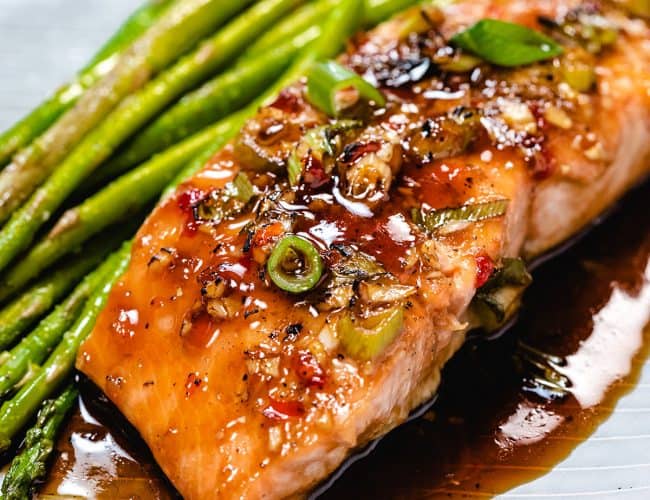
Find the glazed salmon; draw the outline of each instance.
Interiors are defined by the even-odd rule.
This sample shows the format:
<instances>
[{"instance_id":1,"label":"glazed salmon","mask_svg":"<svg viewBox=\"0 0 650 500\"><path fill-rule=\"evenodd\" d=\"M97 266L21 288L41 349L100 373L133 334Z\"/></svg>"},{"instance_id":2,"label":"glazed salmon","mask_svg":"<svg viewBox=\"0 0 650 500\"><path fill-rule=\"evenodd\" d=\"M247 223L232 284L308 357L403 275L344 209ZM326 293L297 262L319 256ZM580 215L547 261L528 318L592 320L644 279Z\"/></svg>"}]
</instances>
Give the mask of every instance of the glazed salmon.
<instances>
[{"instance_id":1,"label":"glazed salmon","mask_svg":"<svg viewBox=\"0 0 650 500\"><path fill-rule=\"evenodd\" d=\"M79 354L77 365L112 400L142 435L165 473L185 498L281 498L308 493L354 450L405 421L410 411L433 396L439 384L441 368L463 343L469 328L497 328L513 311L529 278L517 257L532 258L569 238L602 212L650 171L650 31L644 21L630 17L605 2L557 0L466 0L447 7L407 13L355 39L340 61L380 89L387 103L365 102L357 95L345 96L348 116L334 121L310 101L303 81L287 89L245 125L239 136L152 213L137 235L129 269L113 289L109 302ZM506 20L544 33L565 47L562 55L533 64L505 69L466 57L448 43L453 35L484 18ZM407 33L404 28L414 15L422 16L426 27ZM287 181L288 165L299 168L299 176Z\"/></svg>"}]
</instances>

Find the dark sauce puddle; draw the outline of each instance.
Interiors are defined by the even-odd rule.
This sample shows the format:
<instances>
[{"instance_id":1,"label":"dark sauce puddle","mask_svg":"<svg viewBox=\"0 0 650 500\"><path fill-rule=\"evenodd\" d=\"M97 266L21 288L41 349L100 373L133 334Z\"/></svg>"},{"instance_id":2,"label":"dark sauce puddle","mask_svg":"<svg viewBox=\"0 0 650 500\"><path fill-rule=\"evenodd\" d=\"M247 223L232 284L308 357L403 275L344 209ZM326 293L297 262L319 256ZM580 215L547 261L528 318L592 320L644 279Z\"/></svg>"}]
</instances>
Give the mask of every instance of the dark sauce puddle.
<instances>
[{"instance_id":1,"label":"dark sauce puddle","mask_svg":"<svg viewBox=\"0 0 650 500\"><path fill-rule=\"evenodd\" d=\"M439 396L434 405L422 416L390 433L365 457L348 466L319 498L462 498L470 496L492 496L543 475L568 456L577 445L588 438L611 413L617 401L633 388L650 348L650 328L643 331L650 315L650 184L646 184L628 196L613 215L564 254L542 265L535 273L535 282L527 294L519 321L508 333L493 341L471 340L446 368ZM157 467L148 450L122 416L88 383L82 383L82 406L74 414L58 444L58 454L49 477L41 489L41 496L56 495L111 499L124 498L174 498L178 496ZM522 356L521 342L556 358ZM569 391L564 397L556 397L563 387ZM618 325L618 337L608 325ZM547 372L549 358L556 368Z\"/></svg>"}]
</instances>

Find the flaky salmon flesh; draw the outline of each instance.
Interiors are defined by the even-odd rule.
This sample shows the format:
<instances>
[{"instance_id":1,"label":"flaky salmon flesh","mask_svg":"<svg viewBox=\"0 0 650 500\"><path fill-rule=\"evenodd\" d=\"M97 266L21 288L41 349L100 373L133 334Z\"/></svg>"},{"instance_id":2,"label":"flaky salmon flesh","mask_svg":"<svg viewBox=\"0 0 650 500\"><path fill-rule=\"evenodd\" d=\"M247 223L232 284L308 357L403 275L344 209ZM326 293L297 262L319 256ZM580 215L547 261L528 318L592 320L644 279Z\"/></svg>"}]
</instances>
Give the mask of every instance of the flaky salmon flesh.
<instances>
[{"instance_id":1,"label":"flaky salmon flesh","mask_svg":"<svg viewBox=\"0 0 650 500\"><path fill-rule=\"evenodd\" d=\"M646 23L609 2L557 0L470 0L406 12L370 32L356 36L338 62L361 75L384 94L386 105L368 102L351 90L338 96L346 113L335 121L312 103L304 81L289 87L244 126L238 137L212 158L204 168L155 209L136 236L129 269L112 290L108 304L79 353L77 367L98 385L141 434L168 478L186 499L279 498L305 495L335 470L351 452L402 423L412 410L435 395L444 363L459 349L471 328L497 329L512 313L529 278L521 263L557 246L597 217L650 170L650 31ZM563 48L561 56L507 69L461 53L450 41L452 36L486 17L516 23L545 34ZM286 168L297 161L300 176L289 185ZM319 150L317 137L326 137L326 150Z\"/></svg>"}]
</instances>

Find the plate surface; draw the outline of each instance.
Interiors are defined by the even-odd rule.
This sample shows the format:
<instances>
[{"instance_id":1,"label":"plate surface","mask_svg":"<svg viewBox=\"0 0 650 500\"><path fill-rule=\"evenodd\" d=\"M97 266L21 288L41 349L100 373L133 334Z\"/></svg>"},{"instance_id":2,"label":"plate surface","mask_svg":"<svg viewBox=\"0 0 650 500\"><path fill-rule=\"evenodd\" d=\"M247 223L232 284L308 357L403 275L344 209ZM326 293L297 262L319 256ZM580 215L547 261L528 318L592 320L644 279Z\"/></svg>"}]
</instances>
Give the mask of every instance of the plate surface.
<instances>
[{"instance_id":1,"label":"plate surface","mask_svg":"<svg viewBox=\"0 0 650 500\"><path fill-rule=\"evenodd\" d=\"M53 89L68 78L90 58L92 54L138 3L132 0L0 0L0 129L4 129L43 99ZM576 445L548 474L542 467L538 473L526 478L526 482L502 494L503 498L549 499L562 498L636 499L650 498L650 364L644 355L634 362L641 364L638 384L629 387L630 391L616 400L611 416L600 425L589 439ZM422 498L448 497L445 493L405 486L401 491L391 489L389 497ZM400 430L379 446L378 452L385 454L401 448L393 442L411 430ZM614 324L605 318L599 327L613 331L619 328L625 333L624 317L619 316ZM477 491L454 492L452 497L482 496L487 492ZM408 463L408 457L393 456L398 471L400 462ZM363 476L352 471L346 475L358 483ZM637 308L650 304L647 300L636 302ZM336 493L345 495L346 489L340 485ZM521 465L523 472L532 465ZM650 293L646 282L645 293ZM360 484L357 491L364 491ZM650 279L646 271L646 281Z\"/></svg>"}]
</instances>

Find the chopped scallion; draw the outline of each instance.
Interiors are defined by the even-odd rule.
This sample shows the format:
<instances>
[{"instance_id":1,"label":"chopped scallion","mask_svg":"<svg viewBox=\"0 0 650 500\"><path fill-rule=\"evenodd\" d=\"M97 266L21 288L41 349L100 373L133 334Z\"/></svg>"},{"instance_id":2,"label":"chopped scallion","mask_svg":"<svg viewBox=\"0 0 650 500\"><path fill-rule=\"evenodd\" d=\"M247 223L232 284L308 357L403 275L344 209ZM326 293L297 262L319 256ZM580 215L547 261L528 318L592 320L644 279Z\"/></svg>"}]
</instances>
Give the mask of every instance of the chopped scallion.
<instances>
[{"instance_id":1,"label":"chopped scallion","mask_svg":"<svg viewBox=\"0 0 650 500\"><path fill-rule=\"evenodd\" d=\"M349 95L348 90L358 93L358 97L379 106L385 106L386 100L382 93L370 83L349 69L333 61L317 63L312 66L307 77L307 97L311 103L332 117L337 117L352 104L356 102L356 95L348 102Z\"/></svg>"},{"instance_id":2,"label":"chopped scallion","mask_svg":"<svg viewBox=\"0 0 650 500\"><path fill-rule=\"evenodd\" d=\"M477 222L501 216L506 213L509 201L504 199L472 204L454 208L449 208L427 211L414 209L412 214L414 222L425 228L428 232L432 232L447 224L454 222Z\"/></svg>"},{"instance_id":3,"label":"chopped scallion","mask_svg":"<svg viewBox=\"0 0 650 500\"><path fill-rule=\"evenodd\" d=\"M340 318L337 324L337 331L339 339L346 352L354 358L362 360L370 360L381 354L395 339L402 329L404 318L403 306L399 305L382 312L373 314L368 317L356 317L347 312Z\"/></svg>"},{"instance_id":4,"label":"chopped scallion","mask_svg":"<svg viewBox=\"0 0 650 500\"><path fill-rule=\"evenodd\" d=\"M285 291L292 293L302 293L311 290L319 281L323 273L323 263L318 251L312 243L301 237L294 235L288 235L279 241L270 255L267 265L267 270L270 278L276 286Z\"/></svg>"}]
</instances>

